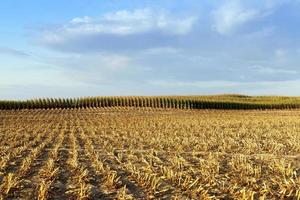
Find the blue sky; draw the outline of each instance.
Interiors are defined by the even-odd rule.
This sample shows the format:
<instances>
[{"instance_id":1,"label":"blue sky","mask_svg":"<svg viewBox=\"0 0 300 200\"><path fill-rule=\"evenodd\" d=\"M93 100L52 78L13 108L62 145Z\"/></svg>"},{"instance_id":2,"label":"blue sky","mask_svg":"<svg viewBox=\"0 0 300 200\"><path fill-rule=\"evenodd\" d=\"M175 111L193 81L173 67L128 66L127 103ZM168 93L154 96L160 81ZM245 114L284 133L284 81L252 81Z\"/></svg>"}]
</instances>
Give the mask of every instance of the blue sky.
<instances>
[{"instance_id":1,"label":"blue sky","mask_svg":"<svg viewBox=\"0 0 300 200\"><path fill-rule=\"evenodd\" d=\"M174 0L134 0L130 1L106 0L29 0L25 1L15 0L3 0L0 4L0 72L0 99L21 99L43 97L67 97L109 95L192 95L226 93L239 93L251 95L300 95L300 0L253 0L249 1L235 0L188 0L184 1Z\"/></svg>"}]
</instances>

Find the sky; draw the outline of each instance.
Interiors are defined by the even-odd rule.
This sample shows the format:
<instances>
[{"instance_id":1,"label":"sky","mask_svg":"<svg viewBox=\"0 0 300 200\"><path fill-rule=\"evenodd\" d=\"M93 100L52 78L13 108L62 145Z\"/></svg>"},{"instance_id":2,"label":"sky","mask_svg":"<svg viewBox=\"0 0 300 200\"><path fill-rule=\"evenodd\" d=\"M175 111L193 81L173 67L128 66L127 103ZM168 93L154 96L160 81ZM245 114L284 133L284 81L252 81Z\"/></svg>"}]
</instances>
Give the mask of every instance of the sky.
<instances>
[{"instance_id":1,"label":"sky","mask_svg":"<svg viewBox=\"0 0 300 200\"><path fill-rule=\"evenodd\" d=\"M296 96L300 95L300 0L174 0L25 0L1 0L0 8L0 99L22 99L52 97L111 96L132 95L199 95L233 93L252 95L277 95Z\"/></svg>"}]
</instances>

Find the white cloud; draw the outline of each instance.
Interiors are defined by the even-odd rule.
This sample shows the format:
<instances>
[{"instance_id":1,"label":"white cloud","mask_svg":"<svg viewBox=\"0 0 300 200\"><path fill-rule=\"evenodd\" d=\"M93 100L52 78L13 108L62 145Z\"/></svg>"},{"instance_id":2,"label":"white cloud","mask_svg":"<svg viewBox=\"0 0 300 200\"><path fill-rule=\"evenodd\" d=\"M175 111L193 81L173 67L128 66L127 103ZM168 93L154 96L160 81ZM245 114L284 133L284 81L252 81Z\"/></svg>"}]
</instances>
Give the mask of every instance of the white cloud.
<instances>
[{"instance_id":1,"label":"white cloud","mask_svg":"<svg viewBox=\"0 0 300 200\"><path fill-rule=\"evenodd\" d=\"M62 54L45 57L43 59L46 64L50 66L54 66L63 74L64 78L75 82L79 82L91 84L97 83L98 84L109 81L117 81L118 77L123 76L123 78L126 77L126 73L129 73L133 70L130 65L132 59L128 56L115 54L101 53L84 54L78 53L71 53L67 54Z\"/></svg>"},{"instance_id":2,"label":"white cloud","mask_svg":"<svg viewBox=\"0 0 300 200\"><path fill-rule=\"evenodd\" d=\"M284 4L296 2L299 0L264 0L266 8L273 9Z\"/></svg>"},{"instance_id":3,"label":"white cloud","mask_svg":"<svg viewBox=\"0 0 300 200\"><path fill-rule=\"evenodd\" d=\"M87 23L91 22L91 18L87 16L80 18L75 18L71 20L71 23L74 24Z\"/></svg>"},{"instance_id":4,"label":"white cloud","mask_svg":"<svg viewBox=\"0 0 300 200\"><path fill-rule=\"evenodd\" d=\"M276 81L261 81L249 82L227 81L166 81L156 80L147 82L151 85L157 86L171 90L175 89L179 91L184 91L188 88L193 88L195 91L199 91L205 94L208 93L237 93L253 95L300 95L299 91L300 89L300 79L294 79L296 80ZM186 93L190 95L192 93Z\"/></svg>"},{"instance_id":5,"label":"white cloud","mask_svg":"<svg viewBox=\"0 0 300 200\"><path fill-rule=\"evenodd\" d=\"M236 0L229 0L224 4L219 7L212 12L213 17L214 21L213 28L215 30L219 33L225 35L229 35L233 33L241 26L247 23L269 15L273 12L275 7L279 5L276 3L265 1L263 1L259 4L264 5L259 7L257 6L246 8L248 7L244 5L244 1Z\"/></svg>"},{"instance_id":6,"label":"white cloud","mask_svg":"<svg viewBox=\"0 0 300 200\"><path fill-rule=\"evenodd\" d=\"M255 69L253 70L259 73L269 75L267 74L272 75L279 74L294 75L299 73L295 70L283 69L274 68L259 66L253 66L252 69Z\"/></svg>"},{"instance_id":7,"label":"white cloud","mask_svg":"<svg viewBox=\"0 0 300 200\"><path fill-rule=\"evenodd\" d=\"M197 20L197 17L191 16L180 17L170 13L161 11L160 12L149 9L136 9L138 10L130 11L125 10L104 14L98 18L94 18L87 16L81 18L79 17L75 18L68 22L57 27L49 28L41 32L37 39L38 43L55 48L63 48L67 46L71 48L75 46L82 46L86 45L93 46L86 43L86 41L92 41L91 43L97 43L97 47L101 49L101 44L105 47L109 45L106 42L110 44L109 47L114 46L110 43L118 44L126 43L127 47L128 45L137 46L138 44L143 47L143 43L155 45L154 40L164 40L164 37L181 36L190 32Z\"/></svg>"},{"instance_id":8,"label":"white cloud","mask_svg":"<svg viewBox=\"0 0 300 200\"><path fill-rule=\"evenodd\" d=\"M274 55L275 53L275 58L277 62L281 63L285 61L287 56L287 51L283 49L276 49Z\"/></svg>"},{"instance_id":9,"label":"white cloud","mask_svg":"<svg viewBox=\"0 0 300 200\"><path fill-rule=\"evenodd\" d=\"M129 64L131 60L130 58L126 56L114 55L105 55L107 56L102 56L102 62L103 62L105 67L110 69L112 70L116 70L125 69Z\"/></svg>"},{"instance_id":10,"label":"white cloud","mask_svg":"<svg viewBox=\"0 0 300 200\"><path fill-rule=\"evenodd\" d=\"M86 21L86 23L80 27L76 27L70 30L78 30L84 32L89 32L115 34L125 35L129 34L133 34L155 30L159 30L165 33L172 34L184 34L188 33L191 29L197 18L193 16L188 17L184 18L180 18L169 14L165 12L156 12L150 9L146 8L147 9L139 9L132 11L125 10L104 14L100 19L86 20L87 16L80 21Z\"/></svg>"},{"instance_id":11,"label":"white cloud","mask_svg":"<svg viewBox=\"0 0 300 200\"><path fill-rule=\"evenodd\" d=\"M215 30L221 34L229 34L233 32L236 27L241 25L258 17L259 15L258 11L250 9L250 10L243 8L239 1L230 1L230 2L223 5L214 11L213 10L214 22L215 22L214 26Z\"/></svg>"},{"instance_id":12,"label":"white cloud","mask_svg":"<svg viewBox=\"0 0 300 200\"><path fill-rule=\"evenodd\" d=\"M62 73L58 70L53 70L51 69L47 70L28 69L24 70L20 70L18 71L14 70L13 72L10 70L2 70L0 76L0 85L3 86L10 87L8 86L19 85L27 86L30 85L35 85L33 84L44 86L58 86L56 87L65 86L73 86L82 85L82 83L70 81L70 80L65 78Z\"/></svg>"},{"instance_id":13,"label":"white cloud","mask_svg":"<svg viewBox=\"0 0 300 200\"><path fill-rule=\"evenodd\" d=\"M180 52L181 50L181 49L170 47L159 47L155 48L152 48L145 50L145 53L148 54L156 55L167 54L176 54Z\"/></svg>"},{"instance_id":14,"label":"white cloud","mask_svg":"<svg viewBox=\"0 0 300 200\"><path fill-rule=\"evenodd\" d=\"M169 81L159 80L155 80L153 81L149 81L149 84L165 87L188 87L207 88L211 88L226 87L230 87L239 86L240 84L239 82L227 81Z\"/></svg>"},{"instance_id":15,"label":"white cloud","mask_svg":"<svg viewBox=\"0 0 300 200\"><path fill-rule=\"evenodd\" d=\"M57 66L62 68L80 70L85 71L83 70L96 69L100 69L108 71L114 71L112 70L122 69L126 68L129 64L131 60L130 57L121 55L113 54L105 54L101 53L89 54L77 54L73 53L75 54L63 54L59 56L52 56L48 58L44 58L44 59L47 63L48 64Z\"/></svg>"},{"instance_id":16,"label":"white cloud","mask_svg":"<svg viewBox=\"0 0 300 200\"><path fill-rule=\"evenodd\" d=\"M245 34L245 38L248 39L259 39L263 38L264 39L268 37L271 37L275 32L275 28L273 27L265 27L260 30L255 31L250 33Z\"/></svg>"}]
</instances>

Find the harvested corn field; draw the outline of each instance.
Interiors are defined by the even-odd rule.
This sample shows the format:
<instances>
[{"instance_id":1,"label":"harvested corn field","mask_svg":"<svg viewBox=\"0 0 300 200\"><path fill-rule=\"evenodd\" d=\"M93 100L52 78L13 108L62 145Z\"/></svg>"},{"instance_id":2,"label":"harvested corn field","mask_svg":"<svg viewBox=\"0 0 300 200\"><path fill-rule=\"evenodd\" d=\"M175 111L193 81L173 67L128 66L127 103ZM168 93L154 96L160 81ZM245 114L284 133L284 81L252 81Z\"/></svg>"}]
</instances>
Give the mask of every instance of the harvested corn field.
<instances>
[{"instance_id":1,"label":"harvested corn field","mask_svg":"<svg viewBox=\"0 0 300 200\"><path fill-rule=\"evenodd\" d=\"M115 108L102 108L0 111L0 199L138 199L300 199L300 111L295 110L255 111L190 110L113 107Z\"/></svg>"}]
</instances>

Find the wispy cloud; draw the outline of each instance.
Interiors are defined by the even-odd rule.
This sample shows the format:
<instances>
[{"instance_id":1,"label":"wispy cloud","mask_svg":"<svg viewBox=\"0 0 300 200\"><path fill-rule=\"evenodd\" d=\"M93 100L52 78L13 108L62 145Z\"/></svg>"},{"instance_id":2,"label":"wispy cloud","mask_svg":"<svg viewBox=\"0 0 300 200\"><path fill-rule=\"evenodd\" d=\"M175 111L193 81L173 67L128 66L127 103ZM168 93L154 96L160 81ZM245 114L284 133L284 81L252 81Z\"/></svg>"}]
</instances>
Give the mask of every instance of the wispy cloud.
<instances>
[{"instance_id":1,"label":"wispy cloud","mask_svg":"<svg viewBox=\"0 0 300 200\"><path fill-rule=\"evenodd\" d=\"M266 75L272 75L276 74L287 75L293 75L298 74L298 71L297 70L293 70L278 68L280 69L276 68L267 67L259 66L253 66L252 69L256 72Z\"/></svg>"},{"instance_id":2,"label":"wispy cloud","mask_svg":"<svg viewBox=\"0 0 300 200\"><path fill-rule=\"evenodd\" d=\"M1 55L6 55L20 57L26 57L30 56L29 54L24 52L24 51L17 50L12 48L4 47L0 47L0 55L3 54Z\"/></svg>"},{"instance_id":3,"label":"wispy cloud","mask_svg":"<svg viewBox=\"0 0 300 200\"><path fill-rule=\"evenodd\" d=\"M287 51L283 49L279 48L281 49L276 49L275 51L275 55L276 61L281 63L285 61L286 61L287 55Z\"/></svg>"},{"instance_id":4,"label":"wispy cloud","mask_svg":"<svg viewBox=\"0 0 300 200\"><path fill-rule=\"evenodd\" d=\"M175 88L182 93L182 92L188 88L192 88L191 90L199 92L206 94L217 93L221 93L225 92L232 93L238 92L239 93L253 95L300 95L298 91L299 87L298 86L300 83L300 79L294 79L296 80L276 81L265 81L247 82L225 81L183 81L185 82L179 81L170 81L160 80L150 81L149 84L171 90Z\"/></svg>"},{"instance_id":5,"label":"wispy cloud","mask_svg":"<svg viewBox=\"0 0 300 200\"><path fill-rule=\"evenodd\" d=\"M36 40L40 44L57 50L78 52L79 51L107 51L111 50L116 51L124 48L125 50L155 47L169 41L186 34L190 32L197 19L197 16L191 16L179 17L170 13L162 11L156 11L146 8L131 11L123 10L104 14L98 18L94 18L86 16L81 18L75 18L68 22L57 27L47 29L41 32Z\"/></svg>"},{"instance_id":6,"label":"wispy cloud","mask_svg":"<svg viewBox=\"0 0 300 200\"><path fill-rule=\"evenodd\" d=\"M241 2L235 1L230 1L230 2L223 5L217 9L213 11L214 19L215 23L213 27L215 30L221 34L229 34L233 32L236 28L237 27L258 17L259 15L258 11L250 9L251 10L244 9L240 3Z\"/></svg>"},{"instance_id":7,"label":"wispy cloud","mask_svg":"<svg viewBox=\"0 0 300 200\"><path fill-rule=\"evenodd\" d=\"M227 1L219 7L212 11L212 15L214 20L213 29L220 34L227 35L233 34L240 27L244 25L253 21L261 19L272 14L276 9L280 5L285 2L281 1L274 1L262 0L258 5L255 1L251 1L250 5L247 2L239 0L231 0Z\"/></svg>"},{"instance_id":8,"label":"wispy cloud","mask_svg":"<svg viewBox=\"0 0 300 200\"><path fill-rule=\"evenodd\" d=\"M173 81L159 80L155 80L153 81L149 81L149 84L165 87L188 87L207 88L212 88L229 87L240 86L241 83L240 82L228 81L190 81Z\"/></svg>"},{"instance_id":9,"label":"wispy cloud","mask_svg":"<svg viewBox=\"0 0 300 200\"><path fill-rule=\"evenodd\" d=\"M125 79L127 78L126 74L132 73L133 69L130 65L131 63L131 57L123 55L104 53L81 54L79 53L67 53L69 54L51 55L53 56L44 57L43 59L46 64L50 66L56 66L56 70L57 68L65 78L70 80L74 82L81 82L87 84L102 84L105 82L112 82L117 80L115 79Z\"/></svg>"}]
</instances>

